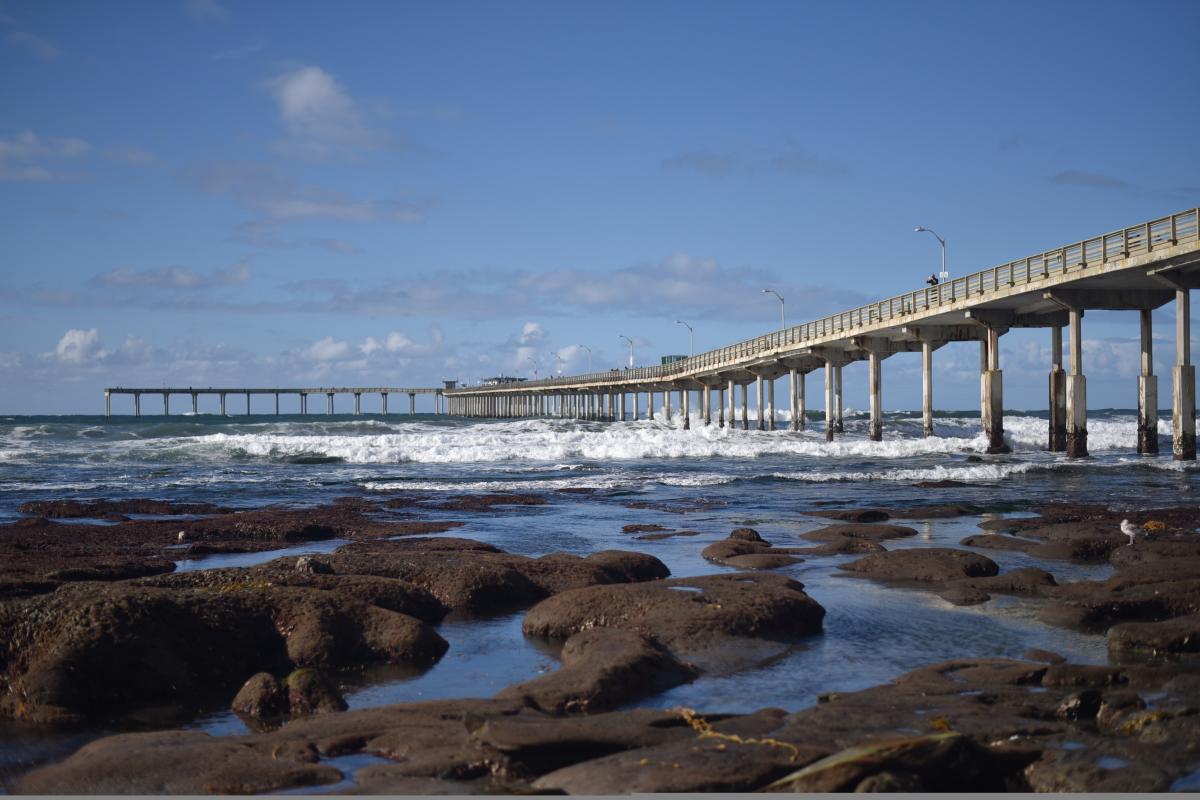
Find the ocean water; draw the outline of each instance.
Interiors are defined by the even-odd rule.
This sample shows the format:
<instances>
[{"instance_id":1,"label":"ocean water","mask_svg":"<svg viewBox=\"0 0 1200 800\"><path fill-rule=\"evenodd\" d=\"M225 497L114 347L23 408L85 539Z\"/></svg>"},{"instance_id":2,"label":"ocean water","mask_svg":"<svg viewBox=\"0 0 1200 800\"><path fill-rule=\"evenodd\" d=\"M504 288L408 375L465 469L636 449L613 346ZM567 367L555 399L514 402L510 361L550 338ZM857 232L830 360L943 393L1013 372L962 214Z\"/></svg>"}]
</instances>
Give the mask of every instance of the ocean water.
<instances>
[{"instance_id":1,"label":"ocean water","mask_svg":"<svg viewBox=\"0 0 1200 800\"><path fill-rule=\"evenodd\" d=\"M806 546L800 535L826 523L805 513L820 508L972 503L992 515L1024 515L1033 504L1056 501L1096 502L1122 510L1197 502L1198 467L1170 459L1169 414L1160 423L1160 457L1138 457L1133 411L1092 410L1088 422L1091 458L1074 461L1045 452L1046 414L1007 412L1004 423L1013 453L987 456L977 414L944 412L935 419L937 438L923 439L919 412L887 413L882 443L867 441L865 413L848 411L845 434L826 444L823 423L813 416L806 432L772 431L704 427L696 416L686 431L680 419L614 423L558 420L481 421L429 416L141 417L0 417L0 522L17 518L19 503L37 499L150 497L248 507L277 503L309 507L349 495L385 499L399 490L460 494L505 491L545 494L549 505L508 508L482 514L432 512L428 515L466 521L449 535L476 538L527 555L620 548L655 554L679 577L727 571L702 559L699 551L741 525L751 525L777 546ZM666 707L685 705L709 711L747 711L770 705L793 710L812 704L820 693L876 686L922 664L958 656L1018 656L1031 647L1053 650L1085 664L1108 660L1103 637L1051 628L1038 621L1035 601L999 597L981 606L955 607L928 593L884 586L839 573L844 557L808 559L787 569L827 611L824 631L768 665L731 675L705 677L640 704ZM446 621L439 630L452 646L443 659L427 671L376 669L340 677L351 708L422 699L493 695L505 686L557 668L555 646L522 637L519 614L490 619ZM0 724L0 788L33 765L62 756L104 731L188 726L223 735L246 731L224 702L156 718L136 715L78 731L51 734ZM908 521L920 534L888 547L952 546L976 531L981 515L942 520ZM1064 581L1106 577L1109 566L1035 562L1023 554L982 551L1005 570L1037 563ZM700 531L694 536L643 542L620 530L632 522ZM182 561L181 570L246 565L279 557L279 552ZM915 482L961 480L963 487L923 490ZM338 541L294 546L288 553L329 551ZM590 495L556 490L594 488Z\"/></svg>"}]
</instances>

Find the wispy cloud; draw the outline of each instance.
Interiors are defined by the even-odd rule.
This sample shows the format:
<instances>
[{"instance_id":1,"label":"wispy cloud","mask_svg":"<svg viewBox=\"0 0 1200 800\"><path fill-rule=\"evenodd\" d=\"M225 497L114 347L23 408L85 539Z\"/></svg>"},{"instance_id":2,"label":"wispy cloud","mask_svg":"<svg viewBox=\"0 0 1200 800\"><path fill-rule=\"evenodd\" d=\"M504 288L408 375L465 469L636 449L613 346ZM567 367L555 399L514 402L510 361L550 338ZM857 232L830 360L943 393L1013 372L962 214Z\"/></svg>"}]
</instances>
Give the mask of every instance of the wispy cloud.
<instances>
[{"instance_id":1,"label":"wispy cloud","mask_svg":"<svg viewBox=\"0 0 1200 800\"><path fill-rule=\"evenodd\" d=\"M214 61L238 61L246 58L265 49L267 45L265 41L257 41L242 46L216 52L210 55L209 58Z\"/></svg>"},{"instance_id":2,"label":"wispy cloud","mask_svg":"<svg viewBox=\"0 0 1200 800\"><path fill-rule=\"evenodd\" d=\"M185 11L192 20L199 23L224 22L228 20L228 11L215 0L185 0Z\"/></svg>"},{"instance_id":3,"label":"wispy cloud","mask_svg":"<svg viewBox=\"0 0 1200 800\"><path fill-rule=\"evenodd\" d=\"M822 157L795 145L784 147L757 153L741 152L734 150L714 150L700 149L688 150L661 160L661 168L667 172L691 172L711 177L720 178L736 175L779 174L808 177L835 178L850 174L850 166L841 160Z\"/></svg>"},{"instance_id":4,"label":"wispy cloud","mask_svg":"<svg viewBox=\"0 0 1200 800\"><path fill-rule=\"evenodd\" d=\"M723 177L730 174L740 167L740 159L736 154L716 151L702 150L689 150L662 160L661 165L664 171L694 172L713 177Z\"/></svg>"},{"instance_id":5,"label":"wispy cloud","mask_svg":"<svg viewBox=\"0 0 1200 800\"><path fill-rule=\"evenodd\" d=\"M1062 185L1080 186L1084 187L1121 190L1133 188L1132 183L1105 174L1078 170L1066 170L1057 173L1049 179L1051 183Z\"/></svg>"},{"instance_id":6,"label":"wispy cloud","mask_svg":"<svg viewBox=\"0 0 1200 800\"><path fill-rule=\"evenodd\" d=\"M115 288L139 288L186 290L194 290L242 284L250 279L252 272L251 263L243 261L232 267L214 270L206 274L199 273L189 267L174 266L137 270L130 267L121 267L95 275L87 281L87 286L100 289Z\"/></svg>"},{"instance_id":7,"label":"wispy cloud","mask_svg":"<svg viewBox=\"0 0 1200 800\"><path fill-rule=\"evenodd\" d=\"M59 58L64 53L60 48L44 37L25 31L12 31L5 35L5 43L11 47L24 50L40 60L51 61Z\"/></svg>"},{"instance_id":8,"label":"wispy cloud","mask_svg":"<svg viewBox=\"0 0 1200 800\"><path fill-rule=\"evenodd\" d=\"M75 176L51 168L51 163L79 158L91 152L93 148L87 141L77 138L53 138L41 137L28 130L7 139L0 139L0 180L17 181L44 181L68 179Z\"/></svg>"},{"instance_id":9,"label":"wispy cloud","mask_svg":"<svg viewBox=\"0 0 1200 800\"><path fill-rule=\"evenodd\" d=\"M207 194L227 197L247 209L263 216L243 227L242 236L251 237L267 234L277 224L306 220L329 220L347 222L385 221L401 224L414 224L423 221L431 201L407 200L376 201L355 199L328 188L301 184L286 173L274 167L259 164L239 162L220 162L186 170L182 176L185 183Z\"/></svg>"}]
</instances>

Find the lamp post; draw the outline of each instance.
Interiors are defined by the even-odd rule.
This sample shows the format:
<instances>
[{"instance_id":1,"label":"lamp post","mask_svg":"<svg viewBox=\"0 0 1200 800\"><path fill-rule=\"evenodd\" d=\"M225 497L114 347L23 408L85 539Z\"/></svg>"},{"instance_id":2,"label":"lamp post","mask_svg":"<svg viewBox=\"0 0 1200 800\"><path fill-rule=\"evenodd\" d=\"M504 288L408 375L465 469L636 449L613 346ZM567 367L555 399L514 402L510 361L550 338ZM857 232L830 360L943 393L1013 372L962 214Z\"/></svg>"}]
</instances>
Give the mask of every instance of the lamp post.
<instances>
[{"instance_id":1,"label":"lamp post","mask_svg":"<svg viewBox=\"0 0 1200 800\"><path fill-rule=\"evenodd\" d=\"M588 372L591 373L592 369L592 352L591 348L586 345L580 344L579 347L580 347L588 352Z\"/></svg>"},{"instance_id":2,"label":"lamp post","mask_svg":"<svg viewBox=\"0 0 1200 800\"><path fill-rule=\"evenodd\" d=\"M931 229L921 226L914 228L914 232L930 232L939 242L941 247L942 263L942 268L939 277L941 282L945 282L948 278L948 274L946 266L946 243L944 239Z\"/></svg>"},{"instance_id":3,"label":"lamp post","mask_svg":"<svg viewBox=\"0 0 1200 800\"><path fill-rule=\"evenodd\" d=\"M691 325L684 321L680 320L676 320L676 323L683 325L689 330L689 358L694 357L694 331Z\"/></svg>"},{"instance_id":4,"label":"lamp post","mask_svg":"<svg viewBox=\"0 0 1200 800\"><path fill-rule=\"evenodd\" d=\"M538 377L538 362L532 357L528 357L527 360L533 367L533 375L535 381Z\"/></svg>"},{"instance_id":5,"label":"lamp post","mask_svg":"<svg viewBox=\"0 0 1200 800\"><path fill-rule=\"evenodd\" d=\"M554 356L557 360L558 364L557 374L561 376L563 368L563 365L567 362L564 358L555 351Z\"/></svg>"},{"instance_id":6,"label":"lamp post","mask_svg":"<svg viewBox=\"0 0 1200 800\"><path fill-rule=\"evenodd\" d=\"M628 342L629 346L629 368L632 369L634 365L634 344L631 338L623 335L619 335L619 338Z\"/></svg>"},{"instance_id":7,"label":"lamp post","mask_svg":"<svg viewBox=\"0 0 1200 800\"><path fill-rule=\"evenodd\" d=\"M779 293L772 289L764 288L761 293L768 293L774 295L779 301L781 305L780 312L780 328L781 330L785 328L785 302L783 297Z\"/></svg>"}]
</instances>

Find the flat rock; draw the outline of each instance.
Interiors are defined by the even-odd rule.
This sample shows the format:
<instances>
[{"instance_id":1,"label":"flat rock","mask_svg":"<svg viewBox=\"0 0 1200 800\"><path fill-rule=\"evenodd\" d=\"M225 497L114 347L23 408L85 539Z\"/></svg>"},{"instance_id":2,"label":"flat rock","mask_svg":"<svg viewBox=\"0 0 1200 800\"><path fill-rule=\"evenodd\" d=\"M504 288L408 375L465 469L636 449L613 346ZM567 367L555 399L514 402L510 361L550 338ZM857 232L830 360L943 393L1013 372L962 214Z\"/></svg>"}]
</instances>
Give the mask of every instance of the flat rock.
<instances>
[{"instance_id":1,"label":"flat rock","mask_svg":"<svg viewBox=\"0 0 1200 800\"><path fill-rule=\"evenodd\" d=\"M1117 624L1108 629L1107 636L1109 650L1122 653L1141 653L1152 655L1200 652L1200 615L1190 615L1158 622Z\"/></svg>"},{"instance_id":2,"label":"flat rock","mask_svg":"<svg viewBox=\"0 0 1200 800\"><path fill-rule=\"evenodd\" d=\"M867 523L882 522L888 520L890 515L887 510L876 508L859 509L821 510L804 512L809 516L814 516L854 523Z\"/></svg>"},{"instance_id":3,"label":"flat rock","mask_svg":"<svg viewBox=\"0 0 1200 800\"><path fill-rule=\"evenodd\" d=\"M1040 545L1041 543L1007 535L997 534L975 534L963 538L960 542L962 546L1007 551L1029 552Z\"/></svg>"},{"instance_id":4,"label":"flat rock","mask_svg":"<svg viewBox=\"0 0 1200 800\"><path fill-rule=\"evenodd\" d=\"M972 552L948 548L920 548L876 553L840 566L841 569L862 574L876 579L941 583L962 578L985 577L998 574L998 566L988 558Z\"/></svg>"},{"instance_id":5,"label":"flat rock","mask_svg":"<svg viewBox=\"0 0 1200 800\"><path fill-rule=\"evenodd\" d=\"M773 569L801 562L802 559L795 557L796 550L788 548L775 548L750 529L737 529L729 538L714 543L704 548L701 554L703 558L711 562L740 569Z\"/></svg>"},{"instance_id":6,"label":"flat rock","mask_svg":"<svg viewBox=\"0 0 1200 800\"><path fill-rule=\"evenodd\" d=\"M828 526L801 534L802 538L812 541L827 542L834 542L844 539L862 540L876 542L885 540L911 537L917 535L917 531L912 527L888 524L855 524L850 523Z\"/></svg>"},{"instance_id":7,"label":"flat rock","mask_svg":"<svg viewBox=\"0 0 1200 800\"><path fill-rule=\"evenodd\" d=\"M614 628L601 628L584 630L569 637L563 646L560 669L547 675L507 688L497 696L501 699L517 699L537 709L551 713L588 713L607 710L653 695L696 678L699 674L696 669L679 661L660 644L635 632Z\"/></svg>"},{"instance_id":8,"label":"flat rock","mask_svg":"<svg viewBox=\"0 0 1200 800\"><path fill-rule=\"evenodd\" d=\"M706 671L724 671L760 659L768 652L778 654L782 645L820 631L825 610L804 593L801 583L770 573L735 573L731 574L584 588L564 592L539 603L527 612L523 627L525 634L562 640L588 628L609 627L635 632L666 646L677 658L690 661Z\"/></svg>"}]
</instances>

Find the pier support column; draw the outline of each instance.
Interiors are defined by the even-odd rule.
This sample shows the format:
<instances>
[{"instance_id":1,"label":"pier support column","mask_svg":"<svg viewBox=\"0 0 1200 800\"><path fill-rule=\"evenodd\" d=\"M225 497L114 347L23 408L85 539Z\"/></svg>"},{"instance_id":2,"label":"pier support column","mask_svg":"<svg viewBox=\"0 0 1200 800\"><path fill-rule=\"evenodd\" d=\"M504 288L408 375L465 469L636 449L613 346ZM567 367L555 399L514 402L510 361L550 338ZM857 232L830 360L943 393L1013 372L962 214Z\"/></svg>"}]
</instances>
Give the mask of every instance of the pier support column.
<instances>
[{"instance_id":1,"label":"pier support column","mask_svg":"<svg viewBox=\"0 0 1200 800\"><path fill-rule=\"evenodd\" d=\"M250 402L251 396L248 391L246 394L246 415L249 416L251 412L250 407Z\"/></svg>"},{"instance_id":2,"label":"pier support column","mask_svg":"<svg viewBox=\"0 0 1200 800\"><path fill-rule=\"evenodd\" d=\"M671 420L671 400L670 396L671 392L668 388L667 390L663 391L663 402L664 400L663 408L664 420L669 423Z\"/></svg>"},{"instance_id":3,"label":"pier support column","mask_svg":"<svg viewBox=\"0 0 1200 800\"><path fill-rule=\"evenodd\" d=\"M1173 370L1173 456L1175 460L1196 460L1195 422L1196 411L1195 400L1195 368L1190 362L1190 294L1188 289L1182 288L1176 290L1176 365Z\"/></svg>"},{"instance_id":4,"label":"pier support column","mask_svg":"<svg viewBox=\"0 0 1200 800\"><path fill-rule=\"evenodd\" d=\"M1052 366L1049 376L1049 413L1049 438L1048 451L1053 452L1066 452L1066 374L1062 367L1062 327L1056 326L1051 329L1052 339L1051 348Z\"/></svg>"},{"instance_id":5,"label":"pier support column","mask_svg":"<svg viewBox=\"0 0 1200 800\"><path fill-rule=\"evenodd\" d=\"M111 393L107 389L104 393L105 415L107 417L111 416Z\"/></svg>"},{"instance_id":6,"label":"pier support column","mask_svg":"<svg viewBox=\"0 0 1200 800\"><path fill-rule=\"evenodd\" d=\"M140 393L134 393L134 402L135 416L140 417Z\"/></svg>"},{"instance_id":7,"label":"pier support column","mask_svg":"<svg viewBox=\"0 0 1200 800\"><path fill-rule=\"evenodd\" d=\"M354 395L354 415L359 416L361 413L361 393L355 392Z\"/></svg>"},{"instance_id":8,"label":"pier support column","mask_svg":"<svg viewBox=\"0 0 1200 800\"><path fill-rule=\"evenodd\" d=\"M619 395L619 409L620 421L622 422L626 421L627 412L626 401L626 394L623 390Z\"/></svg>"},{"instance_id":9,"label":"pier support column","mask_svg":"<svg viewBox=\"0 0 1200 800\"><path fill-rule=\"evenodd\" d=\"M741 420L743 430L749 430L748 406L749 384L747 383L741 385Z\"/></svg>"},{"instance_id":10,"label":"pier support column","mask_svg":"<svg viewBox=\"0 0 1200 800\"><path fill-rule=\"evenodd\" d=\"M825 378L825 418L826 424L825 437L827 442L832 442L834 438L834 413L833 409L834 383L834 368L831 361L826 360L824 370Z\"/></svg>"},{"instance_id":11,"label":"pier support column","mask_svg":"<svg viewBox=\"0 0 1200 800\"><path fill-rule=\"evenodd\" d=\"M723 428L725 425L725 389L723 385L718 391L718 397L717 401L718 407L718 427Z\"/></svg>"},{"instance_id":12,"label":"pier support column","mask_svg":"<svg viewBox=\"0 0 1200 800\"><path fill-rule=\"evenodd\" d=\"M327 415L334 415L334 393L328 391L327 396Z\"/></svg>"},{"instance_id":13,"label":"pier support column","mask_svg":"<svg viewBox=\"0 0 1200 800\"><path fill-rule=\"evenodd\" d=\"M1082 371L1081 310L1071 309L1069 313L1069 329L1070 373L1067 377L1066 406L1067 431L1066 436L1066 451L1069 458L1081 458L1087 456L1086 379Z\"/></svg>"},{"instance_id":14,"label":"pier support column","mask_svg":"<svg viewBox=\"0 0 1200 800\"><path fill-rule=\"evenodd\" d=\"M775 380L772 378L767 381L767 429L773 431L776 429L775 404Z\"/></svg>"},{"instance_id":15,"label":"pier support column","mask_svg":"<svg viewBox=\"0 0 1200 800\"><path fill-rule=\"evenodd\" d=\"M632 421L636 423L639 419L639 392L635 390L636 391L631 392L632 409Z\"/></svg>"},{"instance_id":16,"label":"pier support column","mask_svg":"<svg viewBox=\"0 0 1200 800\"><path fill-rule=\"evenodd\" d=\"M165 391L162 396L163 396L163 416L169 416L169 394Z\"/></svg>"},{"instance_id":17,"label":"pier support column","mask_svg":"<svg viewBox=\"0 0 1200 800\"><path fill-rule=\"evenodd\" d=\"M756 426L758 430L765 430L766 426L764 400L764 380L761 374L756 377Z\"/></svg>"},{"instance_id":18,"label":"pier support column","mask_svg":"<svg viewBox=\"0 0 1200 800\"><path fill-rule=\"evenodd\" d=\"M198 413L198 394L193 392L191 395L191 406L192 414L194 415Z\"/></svg>"},{"instance_id":19,"label":"pier support column","mask_svg":"<svg viewBox=\"0 0 1200 800\"><path fill-rule=\"evenodd\" d=\"M932 341L922 340L922 405L923 437L930 437L934 436L933 415L932 353Z\"/></svg>"},{"instance_id":20,"label":"pier support column","mask_svg":"<svg viewBox=\"0 0 1200 800\"><path fill-rule=\"evenodd\" d=\"M843 366L839 364L834 367L834 429L836 433L844 433L843 412L843 387L842 374Z\"/></svg>"},{"instance_id":21,"label":"pier support column","mask_svg":"<svg viewBox=\"0 0 1200 800\"><path fill-rule=\"evenodd\" d=\"M302 392L298 394L299 402L299 409L301 415L307 415L307 394Z\"/></svg>"},{"instance_id":22,"label":"pier support column","mask_svg":"<svg viewBox=\"0 0 1200 800\"><path fill-rule=\"evenodd\" d=\"M388 392L381 392L381 414L385 417L388 413Z\"/></svg>"},{"instance_id":23,"label":"pier support column","mask_svg":"<svg viewBox=\"0 0 1200 800\"><path fill-rule=\"evenodd\" d=\"M703 397L702 401L703 411L703 423L706 427L711 425L712 420L711 413L711 402L712 396L711 386L706 383L703 388Z\"/></svg>"},{"instance_id":24,"label":"pier support column","mask_svg":"<svg viewBox=\"0 0 1200 800\"><path fill-rule=\"evenodd\" d=\"M1000 331L993 327L988 327L985 342L987 352L986 369L981 375L981 422L984 434L988 441L987 452L991 454L1012 452L1005 442L1003 434L1003 382L999 359L999 341Z\"/></svg>"},{"instance_id":25,"label":"pier support column","mask_svg":"<svg viewBox=\"0 0 1200 800\"><path fill-rule=\"evenodd\" d=\"M728 426L732 431L736 426L736 417L735 413L736 399L736 389L734 381L732 379L728 381L728 407L727 422Z\"/></svg>"},{"instance_id":26,"label":"pier support column","mask_svg":"<svg viewBox=\"0 0 1200 800\"><path fill-rule=\"evenodd\" d=\"M219 393L219 408L221 416L225 416L226 412L226 402L225 404L226 396L224 393Z\"/></svg>"},{"instance_id":27,"label":"pier support column","mask_svg":"<svg viewBox=\"0 0 1200 800\"><path fill-rule=\"evenodd\" d=\"M1140 309L1141 362L1138 383L1138 453L1153 455L1159 453L1157 427L1158 418L1157 409L1158 388L1157 378L1153 373L1152 329L1152 311L1148 309Z\"/></svg>"},{"instance_id":28,"label":"pier support column","mask_svg":"<svg viewBox=\"0 0 1200 800\"><path fill-rule=\"evenodd\" d=\"M652 421L655 419L654 396L653 390L647 391L647 418Z\"/></svg>"},{"instance_id":29,"label":"pier support column","mask_svg":"<svg viewBox=\"0 0 1200 800\"><path fill-rule=\"evenodd\" d=\"M690 401L691 391L686 389L681 391L681 408L683 419L683 426L685 430L690 430Z\"/></svg>"},{"instance_id":30,"label":"pier support column","mask_svg":"<svg viewBox=\"0 0 1200 800\"><path fill-rule=\"evenodd\" d=\"M790 408L790 427L793 432L801 430L803 417L802 405L803 387L803 375L799 374L797 369L791 368L789 372Z\"/></svg>"},{"instance_id":31,"label":"pier support column","mask_svg":"<svg viewBox=\"0 0 1200 800\"><path fill-rule=\"evenodd\" d=\"M280 413L280 396L278 392L274 392L275 410L275 416L279 417ZM386 399L384 402L384 413L386 413ZM386 398L386 395L383 396Z\"/></svg>"},{"instance_id":32,"label":"pier support column","mask_svg":"<svg viewBox=\"0 0 1200 800\"><path fill-rule=\"evenodd\" d=\"M869 378L870 412L868 433L870 441L882 441L882 412L881 389L881 361L879 353L873 350L868 355Z\"/></svg>"}]
</instances>

